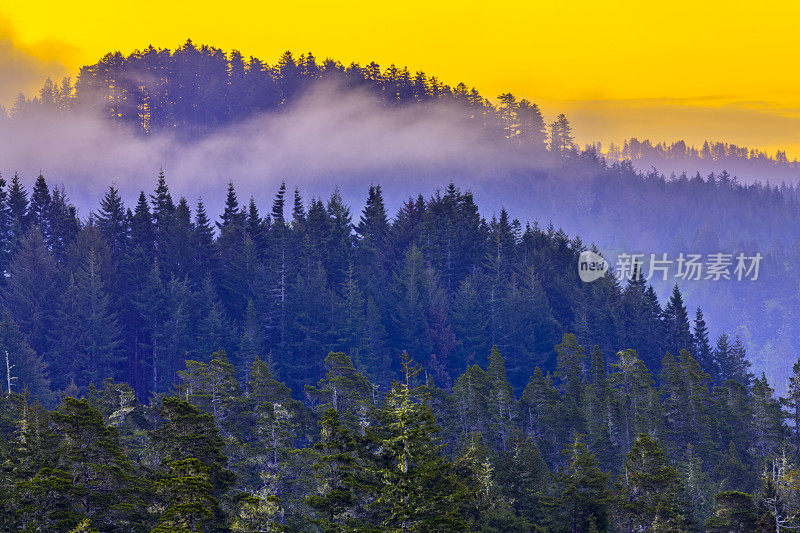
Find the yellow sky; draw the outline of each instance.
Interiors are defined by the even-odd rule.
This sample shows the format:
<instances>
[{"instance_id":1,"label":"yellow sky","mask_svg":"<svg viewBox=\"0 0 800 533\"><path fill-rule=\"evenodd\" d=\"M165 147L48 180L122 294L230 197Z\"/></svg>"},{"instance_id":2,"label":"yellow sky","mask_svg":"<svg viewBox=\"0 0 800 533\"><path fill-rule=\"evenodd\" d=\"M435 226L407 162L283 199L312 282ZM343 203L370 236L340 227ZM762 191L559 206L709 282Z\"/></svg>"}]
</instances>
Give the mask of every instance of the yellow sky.
<instances>
[{"instance_id":1,"label":"yellow sky","mask_svg":"<svg viewBox=\"0 0 800 533\"><path fill-rule=\"evenodd\" d=\"M15 63L2 56L17 53L38 62L35 73L57 70L57 61L70 71L113 49L125 52L151 44L173 48L187 38L274 61L283 50L312 51L320 58L329 56L348 61L407 64L412 70L422 69L451 84L463 80L491 97L506 89L540 103L547 116L565 110L572 118L579 140L599 138L607 141L632 136L698 142L707 137L772 149L783 147L800 156L800 74L798 70L800 3L739 1L605 2L599 1L445 2L336 2L311 0L301 3L252 1L166 3L152 0L125 2L4 0L0 6L0 69Z\"/></svg>"}]
</instances>

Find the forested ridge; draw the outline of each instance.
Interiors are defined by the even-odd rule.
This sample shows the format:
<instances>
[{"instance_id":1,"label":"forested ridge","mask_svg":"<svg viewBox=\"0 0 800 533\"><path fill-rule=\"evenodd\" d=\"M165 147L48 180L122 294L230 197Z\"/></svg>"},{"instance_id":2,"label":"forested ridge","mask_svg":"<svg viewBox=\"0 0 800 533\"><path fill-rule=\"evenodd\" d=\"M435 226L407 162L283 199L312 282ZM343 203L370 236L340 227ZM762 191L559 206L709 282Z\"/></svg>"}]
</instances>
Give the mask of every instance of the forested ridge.
<instances>
[{"instance_id":1,"label":"forested ridge","mask_svg":"<svg viewBox=\"0 0 800 533\"><path fill-rule=\"evenodd\" d=\"M744 184L735 177L746 152L742 147L714 143L696 151L680 142L670 146L631 141L621 148L632 161L616 162L617 148L577 147L566 115L545 121L535 103L506 92L490 99L465 84L449 86L432 75L393 65L347 63L287 52L272 63L189 41L175 50L147 48L128 54L114 52L83 68L75 81L48 82L34 98L20 97L10 111L11 119L0 123L8 142L4 163L8 175L19 168L27 179L44 167L50 180L65 180L81 212L90 211L112 176L127 197L136 193L146 171L163 161L176 189L194 199L202 194L214 212L221 208L218 180L231 175L247 196L252 192L265 206L273 189L285 178L307 195L328 196L333 182L341 185L342 200L360 206L369 183L380 182L391 213L396 212L403 199L422 190L427 197L452 179L481 198L481 215L488 219L504 206L522 221L554 225L595 244L613 261L616 253L670 254L761 253L764 259L758 284L681 282L681 290L691 311L702 305L712 329L740 335L753 361L782 393L790 374L787 363L800 349L800 336L794 326L800 318L800 298L797 290L800 259L798 194L794 184L769 185L775 171L789 163L783 154L772 163L762 153L746 153L759 182ZM338 139L338 128L319 106L345 123L344 146L316 136L318 126ZM412 137L431 151L400 152L384 161L382 155ZM643 172L636 170L652 156L670 163ZM661 300L668 298L673 282L653 282ZM340 88L316 102L316 88L328 84ZM418 161L437 151L437 142L451 157ZM274 141L273 130L288 130L291 142ZM447 124L440 137L426 138L424 132L442 125ZM555 318L567 329L573 317L563 314ZM370 127L348 123L353 116L364 118ZM667 170L673 163L686 169L671 176ZM100 128L94 120L99 112L108 128ZM458 145L462 133L476 144ZM271 158L287 151L293 155L287 160ZM63 157L64 150L73 150L82 157ZM64 160L90 162L71 168ZM86 134L88 138L73 145L69 140ZM179 139L166 150L160 142ZM52 149L51 128L59 146ZM364 142L370 148L347 150ZM344 109L335 107L339 100L348 101ZM134 151L143 159L126 159ZM419 126L406 131L409 121ZM374 137L384 144L368 143Z\"/></svg>"},{"instance_id":2,"label":"forested ridge","mask_svg":"<svg viewBox=\"0 0 800 533\"><path fill-rule=\"evenodd\" d=\"M552 531L774 531L794 525L800 504L795 466L800 458L800 363L794 366L787 398L777 398L766 378L752 375L742 340L722 333L710 335L701 310L688 311L677 286L664 304L638 274L621 284L611 275L589 284L578 280L577 257L588 245L556 228L520 223L504 210L488 220L480 215L472 194L452 184L430 197L411 197L393 218L386 211L380 186L369 187L364 210L354 215L335 189L328 199L305 199L282 184L264 215L255 201L241 202L230 183L224 212L213 222L200 201L192 208L184 197L174 201L162 172L150 194L143 192L130 209L112 185L92 215L81 221L65 193L40 176L29 192L16 176L0 192L3 280L0 343L7 358L1 414L3 528L12 531L277 531L281 530Z\"/></svg>"},{"instance_id":3,"label":"forested ridge","mask_svg":"<svg viewBox=\"0 0 800 533\"><path fill-rule=\"evenodd\" d=\"M670 176L637 172L631 162L604 161L600 146L577 147L564 114L547 125L536 105L506 92L492 102L462 83L452 88L425 73L284 54L275 65L189 42L175 51L150 48L129 55L111 54L58 85L48 81L35 99L20 96L11 111L10 132L38 113L68 114L100 105L105 118L146 138L174 131L187 145L258 113L284 113L316 83L327 81L375 98L387 107L451 105L497 150L472 194L449 168L396 170L368 178L362 209L351 210L353 191L327 190L324 197L303 197L304 186L279 185L269 206L241 196L230 182L220 216L208 212L202 199L175 196L163 171L150 189L128 199L113 185L85 217L43 174L27 186L18 176L0 182L0 486L0 530L27 531L788 531L800 526L800 360L796 364L800 209L794 185L741 184L727 171ZM578 280L578 254L594 246L571 233L584 226L617 252L763 253L759 282L720 281L674 286L666 299L643 279L647 264L621 283L611 273L590 284ZM419 182L435 178L440 191L409 196L396 211L399 185ZM692 149L627 143L628 156L652 151L692 160ZM745 157L741 147L711 145L699 159L721 161ZM495 214L477 205L498 190L507 192ZM570 231L549 223L555 213ZM771 166L762 153L746 155Z\"/></svg>"}]
</instances>

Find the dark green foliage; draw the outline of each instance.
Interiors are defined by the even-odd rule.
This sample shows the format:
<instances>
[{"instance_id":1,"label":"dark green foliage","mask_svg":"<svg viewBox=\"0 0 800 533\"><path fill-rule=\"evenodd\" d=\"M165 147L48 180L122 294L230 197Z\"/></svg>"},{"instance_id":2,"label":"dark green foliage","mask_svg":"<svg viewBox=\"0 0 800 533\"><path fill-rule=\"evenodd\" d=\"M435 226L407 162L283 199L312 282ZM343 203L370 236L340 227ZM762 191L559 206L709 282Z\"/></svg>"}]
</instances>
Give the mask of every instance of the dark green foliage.
<instances>
[{"instance_id":1,"label":"dark green foliage","mask_svg":"<svg viewBox=\"0 0 800 533\"><path fill-rule=\"evenodd\" d=\"M372 187L356 227L338 191L326 202L295 195L290 219L284 217L286 186L282 185L266 218L252 199L243 210L231 183L219 226L214 228L200 201L193 217L187 200L173 202L163 174L150 198L142 192L133 212L126 210L116 188L108 190L96 216L80 225L62 192L37 179L30 205L19 179L11 184L7 208L18 235L1 291L0 369L10 354L0 399L1 527L10 530L148 531L415 530L555 531L693 530L706 521L709 528L750 528L754 512L765 525L791 518L798 509L793 471L798 457L796 376L791 377L786 400L776 398L772 383L751 376L743 342L721 335L713 351L704 317L698 310L691 333L682 294L676 288L663 311L654 290L635 274L624 289L611 276L585 285L574 276L577 258L586 245L556 229L521 224L504 211L489 221L482 219L471 196L452 184L443 191L409 200L390 222L379 186ZM534 111L510 97L503 102L506 132L514 139L540 131ZM433 83L417 76L418 92ZM48 406L63 401L52 414L32 398ZM313 69L311 58L297 64Z\"/></svg>"},{"instance_id":2,"label":"dark green foliage","mask_svg":"<svg viewBox=\"0 0 800 533\"><path fill-rule=\"evenodd\" d=\"M759 513L750 494L733 491L718 493L715 498L716 502L713 516L705 523L705 531L709 533L727 533L733 531L756 531L759 523Z\"/></svg>"},{"instance_id":3,"label":"dark green foliage","mask_svg":"<svg viewBox=\"0 0 800 533\"><path fill-rule=\"evenodd\" d=\"M137 515L143 515L143 485L133 475L131 462L124 454L119 442L119 437L116 428L105 426L101 413L91 407L88 401L66 398L61 408L53 412L52 417L56 429L64 437L58 449L58 466L69 481L68 485L60 481L60 491L78 513L91 519L94 524L105 530L123 531L136 523Z\"/></svg>"},{"instance_id":4,"label":"dark green foliage","mask_svg":"<svg viewBox=\"0 0 800 533\"><path fill-rule=\"evenodd\" d=\"M684 493L683 485L674 467L670 466L660 447L653 439L642 433L637 438L625 461L625 476L619 480L620 486L618 490L615 503L618 519L623 526L628 528L637 527L644 529L652 528L657 531L664 530L685 530L690 528L693 518Z\"/></svg>"}]
</instances>

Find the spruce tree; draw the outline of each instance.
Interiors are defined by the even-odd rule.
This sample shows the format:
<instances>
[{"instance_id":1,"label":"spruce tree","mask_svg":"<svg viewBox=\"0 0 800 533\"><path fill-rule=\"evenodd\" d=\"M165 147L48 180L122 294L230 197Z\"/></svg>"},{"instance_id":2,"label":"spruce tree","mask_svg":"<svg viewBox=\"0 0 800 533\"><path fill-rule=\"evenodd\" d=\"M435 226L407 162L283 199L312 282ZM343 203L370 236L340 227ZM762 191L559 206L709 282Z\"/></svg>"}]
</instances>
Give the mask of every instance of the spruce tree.
<instances>
[{"instance_id":1,"label":"spruce tree","mask_svg":"<svg viewBox=\"0 0 800 533\"><path fill-rule=\"evenodd\" d=\"M682 530L691 526L693 519L686 505L684 489L676 470L668 462L657 442L645 434L639 434L625 461L625 475L619 479L615 505L621 525L629 530L635 528L661 530Z\"/></svg>"},{"instance_id":2,"label":"spruce tree","mask_svg":"<svg viewBox=\"0 0 800 533\"><path fill-rule=\"evenodd\" d=\"M403 370L403 381L394 383L381 408L381 424L370 431L370 436L375 439L379 449L380 481L374 504L382 528L393 531L409 530L458 529L465 527L459 512L466 494L463 487L454 476L452 468L442 455L441 448L436 436L437 430L431 411L420 395L424 391L412 385L420 370L405 353L401 359Z\"/></svg>"},{"instance_id":3,"label":"spruce tree","mask_svg":"<svg viewBox=\"0 0 800 533\"><path fill-rule=\"evenodd\" d=\"M102 235L115 257L119 257L124 253L128 240L128 222L123 201L117 188L113 185L111 185L101 201L100 208L96 214L97 224Z\"/></svg>"},{"instance_id":4,"label":"spruce tree","mask_svg":"<svg viewBox=\"0 0 800 533\"><path fill-rule=\"evenodd\" d=\"M168 244L170 229L175 220L175 206L168 188L163 170L159 172L156 189L150 196L152 207L152 221L153 235L159 257L162 259Z\"/></svg>"},{"instance_id":5,"label":"spruce tree","mask_svg":"<svg viewBox=\"0 0 800 533\"><path fill-rule=\"evenodd\" d=\"M726 533L732 531L756 531L759 524L759 517L758 510L753 500L752 495L736 491L726 491L717 494L715 498L716 504L713 510L713 515L704 526L704 530L709 533Z\"/></svg>"},{"instance_id":6,"label":"spruce tree","mask_svg":"<svg viewBox=\"0 0 800 533\"><path fill-rule=\"evenodd\" d=\"M52 255L47 249L42 234L37 228L33 228L22 242L9 267L10 276L3 297L4 304L26 337L32 349L39 354L50 354L53 346L51 334L57 314L57 306L63 291L62 276ZM53 372L63 372L67 369L57 368Z\"/></svg>"},{"instance_id":7,"label":"spruce tree","mask_svg":"<svg viewBox=\"0 0 800 533\"><path fill-rule=\"evenodd\" d=\"M316 490L306 498L309 506L320 515L318 524L327 529L344 529L355 524L354 516L365 516L365 509L359 509L362 505L364 488L360 479L363 475L358 472L363 467L359 463L359 442L341 421L337 410L332 407L325 411L319 422L321 429L320 441L314 445L314 471L316 483Z\"/></svg>"},{"instance_id":8,"label":"spruce tree","mask_svg":"<svg viewBox=\"0 0 800 533\"><path fill-rule=\"evenodd\" d=\"M40 354L31 349L21 331L8 310L3 310L0 322L0 373L6 379L1 379L3 393L20 393L25 391L38 401L46 405L50 404L53 399L50 383L48 366ZM10 382L11 389L7 390Z\"/></svg>"},{"instance_id":9,"label":"spruce tree","mask_svg":"<svg viewBox=\"0 0 800 533\"><path fill-rule=\"evenodd\" d=\"M99 384L107 377L113 377L118 374L121 360L121 333L116 315L111 308L111 301L105 287L107 282L103 277L103 268L97 248L91 246L78 252L83 256L72 274L62 299L56 323L59 361L69 373L60 376L56 384L60 389L66 387L68 383L65 378L74 380L77 385L84 386L92 382Z\"/></svg>"},{"instance_id":10,"label":"spruce tree","mask_svg":"<svg viewBox=\"0 0 800 533\"><path fill-rule=\"evenodd\" d=\"M557 477L560 493L556 504L564 515L565 524L571 532L589 531L592 524L599 531L607 531L609 524L609 511L611 496L608 484L610 476L602 471L596 458L576 433L571 444L565 451L567 458L566 465L558 472Z\"/></svg>"},{"instance_id":11,"label":"spruce tree","mask_svg":"<svg viewBox=\"0 0 800 533\"><path fill-rule=\"evenodd\" d=\"M235 475L227 469L228 460L223 451L224 442L218 432L213 416L178 398L166 397L157 408L164 422L149 434L159 459L159 465L155 473L159 506L162 510L160 520L165 532L170 527L181 526L189 529L193 521L201 522L214 519L217 529L226 522L220 506L220 500L235 481ZM180 503L189 501L190 505L185 506Z\"/></svg>"},{"instance_id":12,"label":"spruce tree","mask_svg":"<svg viewBox=\"0 0 800 533\"><path fill-rule=\"evenodd\" d=\"M51 215L51 206L52 198L49 188L43 175L39 174L34 185L28 212L28 216L31 224L39 228L43 235L47 243L51 242L53 228L50 227Z\"/></svg>"},{"instance_id":13,"label":"spruce tree","mask_svg":"<svg viewBox=\"0 0 800 533\"><path fill-rule=\"evenodd\" d=\"M28 202L28 193L25 189L16 172L11 181L8 191L8 205L10 213L12 237L12 250L18 243L29 229Z\"/></svg>"},{"instance_id":14,"label":"spruce tree","mask_svg":"<svg viewBox=\"0 0 800 533\"><path fill-rule=\"evenodd\" d=\"M694 342L690 331L688 315L681 293L677 285L675 285L672 292L669 300L663 311L664 323L666 331L666 351L673 353L678 353L682 350L692 350Z\"/></svg>"},{"instance_id":15,"label":"spruce tree","mask_svg":"<svg viewBox=\"0 0 800 533\"><path fill-rule=\"evenodd\" d=\"M217 250L214 246L214 232L204 206L202 199L198 199L197 206L195 212L195 219L193 227L193 240L198 268L196 273L193 273L192 278L196 281L200 281L206 276L216 271Z\"/></svg>"},{"instance_id":16,"label":"spruce tree","mask_svg":"<svg viewBox=\"0 0 800 533\"><path fill-rule=\"evenodd\" d=\"M717 370L715 367L713 355L709 340L709 333L701 309L698 307L696 311L694 332L693 337L694 341L693 346L693 352L703 371L712 376L712 380L716 382Z\"/></svg>"},{"instance_id":17,"label":"spruce tree","mask_svg":"<svg viewBox=\"0 0 800 533\"><path fill-rule=\"evenodd\" d=\"M69 474L74 487L71 495L84 513L95 524L102 529L132 527L142 517L143 501L141 482L134 478L130 460L125 456L120 445L117 430L112 427L106 427L100 412L92 408L88 401L65 398L62 409L52 413L53 422L65 439L59 447L59 467Z\"/></svg>"}]
</instances>

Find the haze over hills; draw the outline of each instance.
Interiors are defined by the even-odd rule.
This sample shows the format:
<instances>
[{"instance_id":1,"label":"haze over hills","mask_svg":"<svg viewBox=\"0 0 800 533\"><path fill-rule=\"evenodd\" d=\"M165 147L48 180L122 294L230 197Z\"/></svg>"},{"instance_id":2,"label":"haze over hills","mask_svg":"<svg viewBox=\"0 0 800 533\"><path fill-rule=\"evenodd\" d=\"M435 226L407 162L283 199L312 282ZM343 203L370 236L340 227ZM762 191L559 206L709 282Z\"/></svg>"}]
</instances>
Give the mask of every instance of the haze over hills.
<instances>
[{"instance_id":1,"label":"haze over hills","mask_svg":"<svg viewBox=\"0 0 800 533\"><path fill-rule=\"evenodd\" d=\"M655 145L632 138L620 147L578 146L567 115L545 120L536 104L505 92L492 101L462 83L452 88L426 74L402 68L350 65L285 53L275 65L189 42L175 51L150 48L130 55L110 54L57 85L49 80L35 98L20 97L0 125L0 373L0 525L2 531L208 532L465 531L551 532L778 531L800 527L800 329L800 184L777 177L797 171L797 162L724 143Z\"/></svg>"},{"instance_id":2,"label":"haze over hills","mask_svg":"<svg viewBox=\"0 0 800 533\"><path fill-rule=\"evenodd\" d=\"M296 57L287 52L274 65L189 42L176 51L149 49L127 56L111 53L95 64L84 67L75 82L47 83L33 99L19 98L1 126L0 167L7 177L17 170L28 183L42 169L50 183L62 184L85 217L112 180L130 202L141 189L149 189L159 168L165 171L173 191L193 201L201 195L212 213L222 209L222 184L233 180L240 194L266 204L282 180L299 189L305 198L328 196L332 183L338 186L346 203L358 212L369 184L381 183L389 212L396 213L411 194L431 195L451 182L474 193L481 212L490 218L504 207L523 222L551 224L598 246L613 260L617 253L671 254L758 251L766 256L762 280L753 286L731 283L681 283L691 308L702 303L713 331L740 331L758 368L766 370L780 388L784 383L783 362L800 344L797 334L789 328L798 309L795 291L785 291L797 255L798 193L791 179L797 167L780 152L776 158L715 142L696 151L680 142L669 147L636 141L604 150L576 147L566 116L546 124L536 104L504 93L495 105L467 85L445 86L433 76L393 66L342 65L332 60L318 61L310 53ZM655 284L663 299L669 294L673 280ZM737 178L728 167L746 171L747 180ZM687 176L664 177L684 168ZM631 158L633 165L612 161Z\"/></svg>"}]
</instances>

